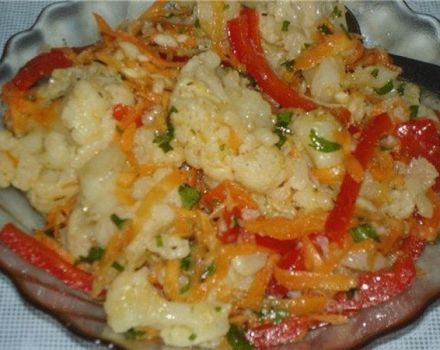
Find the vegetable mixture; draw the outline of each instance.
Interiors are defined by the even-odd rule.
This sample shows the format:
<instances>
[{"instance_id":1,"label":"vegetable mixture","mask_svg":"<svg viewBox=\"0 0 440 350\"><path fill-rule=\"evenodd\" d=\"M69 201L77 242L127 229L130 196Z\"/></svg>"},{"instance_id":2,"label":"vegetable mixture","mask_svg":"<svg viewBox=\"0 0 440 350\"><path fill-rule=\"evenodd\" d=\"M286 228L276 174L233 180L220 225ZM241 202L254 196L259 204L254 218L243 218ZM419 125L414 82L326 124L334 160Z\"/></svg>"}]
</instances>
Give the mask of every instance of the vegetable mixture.
<instances>
[{"instance_id":1,"label":"vegetable mixture","mask_svg":"<svg viewBox=\"0 0 440 350\"><path fill-rule=\"evenodd\" d=\"M400 70L381 48L364 48L361 37L347 31L344 6L338 2L173 2L157 1L139 18L114 29L98 14L94 15L102 40L90 46L52 48L29 61L3 88L5 130L0 130L0 187L12 186L26 193L29 203L46 218L46 225L29 236L10 223L1 230L0 241L24 259L103 303L110 328L130 340L160 339L166 345L241 349L266 348L301 340L311 329L345 322L358 311L384 302L407 290L420 272L415 265L427 242L435 242L440 224L440 177L440 143L438 114L420 102L419 87L399 79Z\"/></svg>"}]
</instances>

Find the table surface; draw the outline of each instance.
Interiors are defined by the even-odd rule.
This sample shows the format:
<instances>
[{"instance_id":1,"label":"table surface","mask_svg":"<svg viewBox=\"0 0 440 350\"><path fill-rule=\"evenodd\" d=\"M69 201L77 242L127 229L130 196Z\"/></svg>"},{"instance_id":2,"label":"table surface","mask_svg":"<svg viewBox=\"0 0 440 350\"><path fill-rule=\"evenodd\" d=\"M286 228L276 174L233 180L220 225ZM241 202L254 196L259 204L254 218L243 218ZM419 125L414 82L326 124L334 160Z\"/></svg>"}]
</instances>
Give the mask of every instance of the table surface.
<instances>
[{"instance_id":1,"label":"table surface","mask_svg":"<svg viewBox=\"0 0 440 350\"><path fill-rule=\"evenodd\" d=\"M103 349L103 347L83 340L73 335L56 321L49 316L29 305L19 297L12 284L4 275L0 274L0 349L17 350L78 350ZM366 349L397 350L440 349L440 301L430 307L424 315L418 321L399 331L378 340L369 345ZM0 0L0 48L2 48L9 37L15 33L29 28L34 22L41 10L52 2L42 1ZM440 19L440 1L418 1L407 1L411 8L420 13L430 14Z\"/></svg>"}]
</instances>

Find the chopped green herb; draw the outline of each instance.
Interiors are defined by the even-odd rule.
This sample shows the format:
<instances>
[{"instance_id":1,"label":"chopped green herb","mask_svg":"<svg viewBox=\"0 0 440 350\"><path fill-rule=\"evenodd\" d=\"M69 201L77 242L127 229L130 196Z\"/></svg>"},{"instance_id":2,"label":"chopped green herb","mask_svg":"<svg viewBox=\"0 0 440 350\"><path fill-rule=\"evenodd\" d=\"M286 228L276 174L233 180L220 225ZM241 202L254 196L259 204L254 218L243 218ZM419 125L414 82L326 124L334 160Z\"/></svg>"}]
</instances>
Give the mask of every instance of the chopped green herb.
<instances>
[{"instance_id":1,"label":"chopped green herb","mask_svg":"<svg viewBox=\"0 0 440 350\"><path fill-rule=\"evenodd\" d=\"M190 209L199 201L201 197L201 192L196 189L192 187L187 184L183 184L179 186L178 191L181 201L183 207L189 209Z\"/></svg>"},{"instance_id":2,"label":"chopped green herb","mask_svg":"<svg viewBox=\"0 0 440 350\"><path fill-rule=\"evenodd\" d=\"M376 68L374 69L370 72L371 76L374 76L372 77L377 78L379 71L380 70Z\"/></svg>"},{"instance_id":3,"label":"chopped green herb","mask_svg":"<svg viewBox=\"0 0 440 350\"><path fill-rule=\"evenodd\" d=\"M249 342L246 338L243 332L235 325L231 325L231 326L226 336L226 338L228 342L232 349L233 350L253 350L254 348Z\"/></svg>"},{"instance_id":4,"label":"chopped green herb","mask_svg":"<svg viewBox=\"0 0 440 350\"><path fill-rule=\"evenodd\" d=\"M332 32L331 30L327 25L323 24L318 27L318 30L325 35L329 35L333 33Z\"/></svg>"},{"instance_id":5,"label":"chopped green herb","mask_svg":"<svg viewBox=\"0 0 440 350\"><path fill-rule=\"evenodd\" d=\"M190 282L188 282L188 283L181 287L180 292L180 294L183 294L189 291L190 287Z\"/></svg>"},{"instance_id":6,"label":"chopped green herb","mask_svg":"<svg viewBox=\"0 0 440 350\"><path fill-rule=\"evenodd\" d=\"M288 31L290 25L290 21L286 20L284 20L282 24L281 31L286 32Z\"/></svg>"},{"instance_id":7,"label":"chopped green herb","mask_svg":"<svg viewBox=\"0 0 440 350\"><path fill-rule=\"evenodd\" d=\"M351 300L352 299L354 298L356 294L359 290L359 288L353 288L349 289L346 293L347 298Z\"/></svg>"},{"instance_id":8,"label":"chopped green herb","mask_svg":"<svg viewBox=\"0 0 440 350\"><path fill-rule=\"evenodd\" d=\"M194 26L198 29L202 28L201 27L199 18L198 17L195 21Z\"/></svg>"},{"instance_id":9,"label":"chopped green herb","mask_svg":"<svg viewBox=\"0 0 440 350\"><path fill-rule=\"evenodd\" d=\"M309 145L317 151L325 153L329 153L334 152L340 149L341 149L341 145L338 143L333 142L326 139L317 135L315 129L311 129L310 132L309 137L311 142Z\"/></svg>"},{"instance_id":10,"label":"chopped green herb","mask_svg":"<svg viewBox=\"0 0 440 350\"><path fill-rule=\"evenodd\" d=\"M222 311L222 307L220 306L216 306L215 309L216 312L221 312Z\"/></svg>"},{"instance_id":11,"label":"chopped green herb","mask_svg":"<svg viewBox=\"0 0 440 350\"><path fill-rule=\"evenodd\" d=\"M156 237L155 235L155 242L157 247L162 248L164 245L163 240L161 235L157 235Z\"/></svg>"},{"instance_id":12,"label":"chopped green herb","mask_svg":"<svg viewBox=\"0 0 440 350\"><path fill-rule=\"evenodd\" d=\"M44 230L45 235L47 235L49 237L54 238L54 230L51 228Z\"/></svg>"},{"instance_id":13,"label":"chopped green herb","mask_svg":"<svg viewBox=\"0 0 440 350\"><path fill-rule=\"evenodd\" d=\"M181 270L185 271L189 271L191 267L191 254L180 260L180 266Z\"/></svg>"},{"instance_id":14,"label":"chopped green herb","mask_svg":"<svg viewBox=\"0 0 440 350\"><path fill-rule=\"evenodd\" d=\"M265 322L269 321L274 324L278 324L285 318L290 314L286 311L286 310L273 308L264 308L259 311L256 314L260 322Z\"/></svg>"},{"instance_id":15,"label":"chopped green herb","mask_svg":"<svg viewBox=\"0 0 440 350\"><path fill-rule=\"evenodd\" d=\"M226 145L225 144L221 144L219 147L220 151L224 151L226 147Z\"/></svg>"},{"instance_id":16,"label":"chopped green herb","mask_svg":"<svg viewBox=\"0 0 440 350\"><path fill-rule=\"evenodd\" d=\"M224 4L224 10L226 10L230 8L230 5L228 4Z\"/></svg>"},{"instance_id":17,"label":"chopped green herb","mask_svg":"<svg viewBox=\"0 0 440 350\"><path fill-rule=\"evenodd\" d=\"M360 242L364 240L369 238L379 242L380 238L374 228L369 224L362 224L358 226L351 229L351 235L354 242Z\"/></svg>"},{"instance_id":18,"label":"chopped green herb","mask_svg":"<svg viewBox=\"0 0 440 350\"><path fill-rule=\"evenodd\" d=\"M412 105L409 107L410 113L410 119L414 119L416 118L418 114L419 106L417 105Z\"/></svg>"},{"instance_id":19,"label":"chopped green herb","mask_svg":"<svg viewBox=\"0 0 440 350\"><path fill-rule=\"evenodd\" d=\"M405 87L405 83L401 83L397 88L397 91L400 96L403 96L404 95Z\"/></svg>"},{"instance_id":20,"label":"chopped green herb","mask_svg":"<svg viewBox=\"0 0 440 350\"><path fill-rule=\"evenodd\" d=\"M304 49L306 49L310 47L312 45L308 43L304 43Z\"/></svg>"},{"instance_id":21,"label":"chopped green herb","mask_svg":"<svg viewBox=\"0 0 440 350\"><path fill-rule=\"evenodd\" d=\"M374 91L379 95L384 95L392 91L394 87L393 81L391 79L390 81L386 83L386 84L379 88L374 88Z\"/></svg>"},{"instance_id":22,"label":"chopped green herb","mask_svg":"<svg viewBox=\"0 0 440 350\"><path fill-rule=\"evenodd\" d=\"M141 338L145 333L145 332L141 330L137 330L134 328L130 328L129 330L124 333L124 338L128 340L135 340Z\"/></svg>"},{"instance_id":23,"label":"chopped green herb","mask_svg":"<svg viewBox=\"0 0 440 350\"><path fill-rule=\"evenodd\" d=\"M122 272L124 270L124 266L122 265L116 261L114 263L113 261L112 267L119 272Z\"/></svg>"},{"instance_id":24,"label":"chopped green herb","mask_svg":"<svg viewBox=\"0 0 440 350\"><path fill-rule=\"evenodd\" d=\"M352 38L347 28L346 28L341 22L340 27L344 33L348 38L349 39L351 40Z\"/></svg>"},{"instance_id":25,"label":"chopped green herb","mask_svg":"<svg viewBox=\"0 0 440 350\"><path fill-rule=\"evenodd\" d=\"M286 141L287 139L286 135L291 134L291 130L289 127L290 124L292 119L293 112L285 111L287 112L282 112L278 114L277 114L276 118L275 127L273 131L279 137L279 141L276 144L278 148L281 148Z\"/></svg>"},{"instance_id":26,"label":"chopped green herb","mask_svg":"<svg viewBox=\"0 0 440 350\"><path fill-rule=\"evenodd\" d=\"M188 338L189 341L194 341L197 337L198 336L194 333L192 333Z\"/></svg>"},{"instance_id":27,"label":"chopped green herb","mask_svg":"<svg viewBox=\"0 0 440 350\"><path fill-rule=\"evenodd\" d=\"M114 223L117 228L121 230L124 226L128 219L123 219L119 217L119 216L115 214L111 214L110 218L113 223Z\"/></svg>"},{"instance_id":28,"label":"chopped green herb","mask_svg":"<svg viewBox=\"0 0 440 350\"><path fill-rule=\"evenodd\" d=\"M171 116L172 113L177 113L178 111L176 107L172 106L171 107L168 113L168 117Z\"/></svg>"},{"instance_id":29,"label":"chopped green herb","mask_svg":"<svg viewBox=\"0 0 440 350\"><path fill-rule=\"evenodd\" d=\"M35 95L31 94L27 95L26 94L26 99L31 102L35 102L37 99L37 97Z\"/></svg>"},{"instance_id":30,"label":"chopped green herb","mask_svg":"<svg viewBox=\"0 0 440 350\"><path fill-rule=\"evenodd\" d=\"M187 33L187 28L179 28L178 31L179 34L182 34Z\"/></svg>"},{"instance_id":31,"label":"chopped green herb","mask_svg":"<svg viewBox=\"0 0 440 350\"><path fill-rule=\"evenodd\" d=\"M291 59L292 60L288 60L282 63L281 65L285 67L287 71L293 71L294 63L295 65L295 60Z\"/></svg>"},{"instance_id":32,"label":"chopped green herb","mask_svg":"<svg viewBox=\"0 0 440 350\"><path fill-rule=\"evenodd\" d=\"M168 123L167 129L164 133L156 135L153 140L153 143L158 144L158 146L162 149L164 153L166 153L172 150L173 150L173 148L170 144L174 137L174 126L170 123Z\"/></svg>"},{"instance_id":33,"label":"chopped green herb","mask_svg":"<svg viewBox=\"0 0 440 350\"><path fill-rule=\"evenodd\" d=\"M334 6L332 13L332 16L336 18L338 18L342 16L342 12L338 6Z\"/></svg>"},{"instance_id":34,"label":"chopped green herb","mask_svg":"<svg viewBox=\"0 0 440 350\"><path fill-rule=\"evenodd\" d=\"M101 259L105 252L104 248L97 246L95 246L90 248L87 256L81 256L76 260L74 264L85 263L92 263Z\"/></svg>"},{"instance_id":35,"label":"chopped green herb","mask_svg":"<svg viewBox=\"0 0 440 350\"><path fill-rule=\"evenodd\" d=\"M208 277L213 275L216 271L216 265L214 263L210 263L212 264L208 265L201 275L200 278L201 282L205 281Z\"/></svg>"},{"instance_id":36,"label":"chopped green herb","mask_svg":"<svg viewBox=\"0 0 440 350\"><path fill-rule=\"evenodd\" d=\"M175 15L172 13L171 13L167 15L163 18L169 19L174 17Z\"/></svg>"}]
</instances>

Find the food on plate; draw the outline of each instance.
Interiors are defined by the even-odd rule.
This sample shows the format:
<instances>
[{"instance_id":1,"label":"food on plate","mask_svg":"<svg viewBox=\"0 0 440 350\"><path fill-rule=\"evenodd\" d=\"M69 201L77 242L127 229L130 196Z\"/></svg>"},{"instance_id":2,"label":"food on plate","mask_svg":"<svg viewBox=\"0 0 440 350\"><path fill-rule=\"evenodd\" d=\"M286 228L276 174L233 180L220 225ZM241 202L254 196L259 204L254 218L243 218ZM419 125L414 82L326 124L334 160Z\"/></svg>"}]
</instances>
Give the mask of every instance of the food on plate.
<instances>
[{"instance_id":1,"label":"food on plate","mask_svg":"<svg viewBox=\"0 0 440 350\"><path fill-rule=\"evenodd\" d=\"M29 236L10 223L0 231L0 242L25 260L103 303L110 329L132 340L160 340L171 346L229 347L234 349L265 348L302 340L311 329L347 322L354 313L386 301L406 291L417 277L416 261L427 243L435 242L440 224L439 178L440 144L437 113L421 103L419 87L399 79L400 69L392 63L384 49L366 49L358 35L347 31L343 5L338 2L156 2L136 20L112 29L100 14L94 14L102 39L98 43L80 48L52 48L29 61L3 88L5 130L0 131L0 187L12 186L24 192L32 206L46 218L46 225Z\"/></svg>"}]
</instances>

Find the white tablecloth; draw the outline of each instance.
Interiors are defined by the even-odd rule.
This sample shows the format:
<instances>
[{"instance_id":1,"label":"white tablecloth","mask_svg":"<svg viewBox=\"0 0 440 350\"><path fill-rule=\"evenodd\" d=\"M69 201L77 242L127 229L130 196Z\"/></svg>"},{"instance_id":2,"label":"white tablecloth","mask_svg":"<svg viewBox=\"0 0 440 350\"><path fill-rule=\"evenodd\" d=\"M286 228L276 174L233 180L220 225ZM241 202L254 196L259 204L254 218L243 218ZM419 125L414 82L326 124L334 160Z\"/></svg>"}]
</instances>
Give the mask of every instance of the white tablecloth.
<instances>
[{"instance_id":1,"label":"white tablecloth","mask_svg":"<svg viewBox=\"0 0 440 350\"><path fill-rule=\"evenodd\" d=\"M49 316L30 306L19 297L12 284L4 275L0 274L0 350L79 350L102 349L102 347L83 340L73 335ZM440 349L440 302L436 302L425 314L420 320L396 333L380 339L369 345L366 349L395 350L413 350ZM19 1L15 0L9 1L0 0L0 47L3 47L7 39L13 34L31 26L42 9L52 2L46 1ZM409 1L410 6L417 12L430 14L440 18L440 1Z\"/></svg>"}]
</instances>

